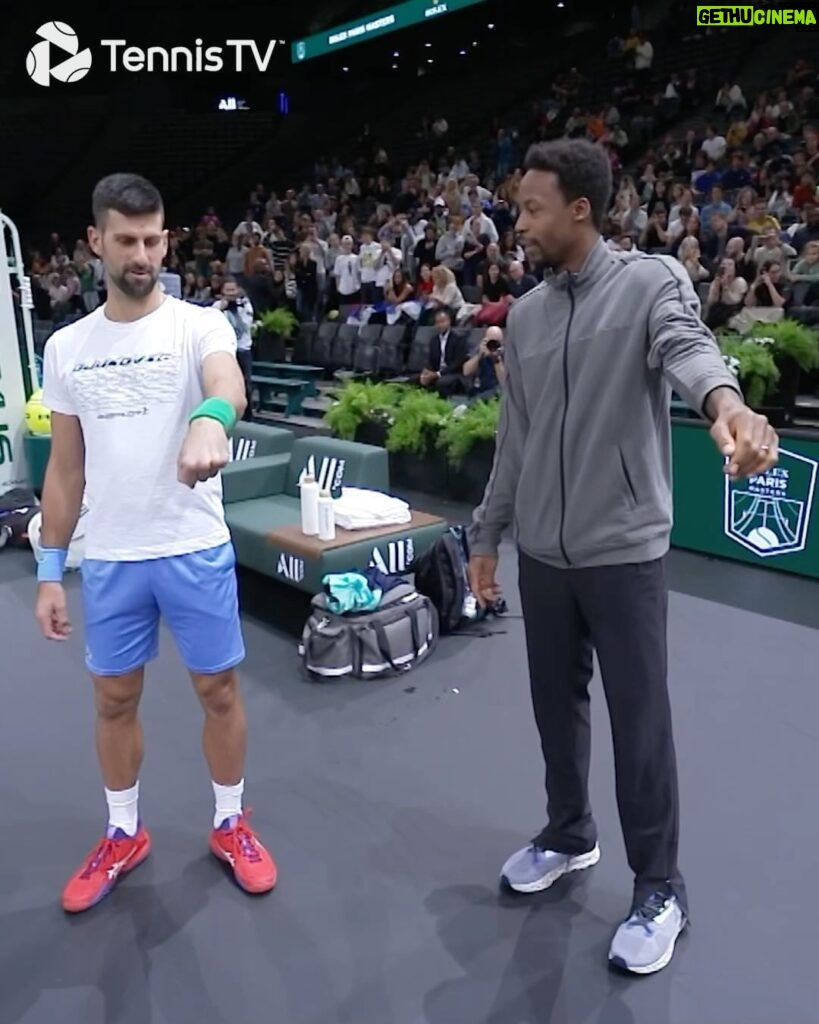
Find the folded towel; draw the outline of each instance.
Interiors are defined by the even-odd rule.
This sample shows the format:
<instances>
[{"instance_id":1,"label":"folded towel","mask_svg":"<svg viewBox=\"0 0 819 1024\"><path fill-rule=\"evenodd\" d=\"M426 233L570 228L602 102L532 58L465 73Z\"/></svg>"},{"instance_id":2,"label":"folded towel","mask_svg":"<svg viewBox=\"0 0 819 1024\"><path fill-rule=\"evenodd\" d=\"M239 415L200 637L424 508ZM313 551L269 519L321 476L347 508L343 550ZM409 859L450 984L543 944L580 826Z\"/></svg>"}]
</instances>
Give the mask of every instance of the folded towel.
<instances>
[{"instance_id":1,"label":"folded towel","mask_svg":"<svg viewBox=\"0 0 819 1024\"><path fill-rule=\"evenodd\" d=\"M336 525L349 530L375 528L388 525L401 525L411 521L411 510L407 503L399 499L377 491L351 487L344 487L340 498L334 500L334 513Z\"/></svg>"}]
</instances>

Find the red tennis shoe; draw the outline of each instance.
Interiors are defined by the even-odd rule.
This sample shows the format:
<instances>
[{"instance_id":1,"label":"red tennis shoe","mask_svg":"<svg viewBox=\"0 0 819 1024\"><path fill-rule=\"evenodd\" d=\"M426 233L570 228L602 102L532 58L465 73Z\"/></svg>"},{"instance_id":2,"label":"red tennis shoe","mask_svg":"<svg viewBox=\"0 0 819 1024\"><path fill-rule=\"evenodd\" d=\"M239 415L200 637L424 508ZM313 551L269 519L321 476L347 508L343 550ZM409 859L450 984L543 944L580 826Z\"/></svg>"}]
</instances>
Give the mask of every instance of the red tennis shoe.
<instances>
[{"instance_id":1,"label":"red tennis shoe","mask_svg":"<svg viewBox=\"0 0 819 1024\"><path fill-rule=\"evenodd\" d=\"M71 913L82 912L96 905L112 891L119 879L134 869L146 859L151 850L151 839L146 829L140 824L137 832L132 838L118 828L108 835L91 851L85 861L67 883L62 894L62 904L65 911Z\"/></svg>"},{"instance_id":2,"label":"red tennis shoe","mask_svg":"<svg viewBox=\"0 0 819 1024\"><path fill-rule=\"evenodd\" d=\"M210 839L210 851L219 859L232 867L236 881L245 891L255 894L266 893L273 889L277 880L277 867L271 856L265 848L248 822L249 811L239 816L226 819L219 828L212 831Z\"/></svg>"}]
</instances>

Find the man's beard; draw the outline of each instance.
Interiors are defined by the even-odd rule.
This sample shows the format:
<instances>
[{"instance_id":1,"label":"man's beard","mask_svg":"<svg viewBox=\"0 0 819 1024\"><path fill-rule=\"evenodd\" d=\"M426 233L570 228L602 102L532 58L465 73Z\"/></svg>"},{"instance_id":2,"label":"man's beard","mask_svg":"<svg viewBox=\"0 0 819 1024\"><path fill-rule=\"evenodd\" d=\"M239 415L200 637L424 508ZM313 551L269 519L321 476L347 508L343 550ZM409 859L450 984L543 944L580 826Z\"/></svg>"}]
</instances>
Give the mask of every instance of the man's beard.
<instances>
[{"instance_id":1,"label":"man's beard","mask_svg":"<svg viewBox=\"0 0 819 1024\"><path fill-rule=\"evenodd\" d=\"M148 271L145 277L136 278L128 276L129 272L137 268L130 267L125 269L121 275L111 274L112 281L121 292L130 298L137 299L144 298L152 292L158 280L159 272L149 267L137 269Z\"/></svg>"}]
</instances>

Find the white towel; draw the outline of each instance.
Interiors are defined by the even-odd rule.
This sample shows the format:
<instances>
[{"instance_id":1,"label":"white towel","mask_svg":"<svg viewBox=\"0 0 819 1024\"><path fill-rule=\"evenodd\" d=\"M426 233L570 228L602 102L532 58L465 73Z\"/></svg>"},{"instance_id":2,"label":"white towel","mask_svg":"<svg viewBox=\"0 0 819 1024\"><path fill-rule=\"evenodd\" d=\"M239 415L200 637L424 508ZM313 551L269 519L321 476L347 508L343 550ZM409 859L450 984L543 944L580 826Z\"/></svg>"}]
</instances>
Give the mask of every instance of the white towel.
<instances>
[{"instance_id":1,"label":"white towel","mask_svg":"<svg viewBox=\"0 0 819 1024\"><path fill-rule=\"evenodd\" d=\"M377 491L351 487L343 487L341 497L333 501L335 521L338 526L348 530L377 528L383 526L404 524L411 521L411 510L407 503L399 499Z\"/></svg>"}]
</instances>

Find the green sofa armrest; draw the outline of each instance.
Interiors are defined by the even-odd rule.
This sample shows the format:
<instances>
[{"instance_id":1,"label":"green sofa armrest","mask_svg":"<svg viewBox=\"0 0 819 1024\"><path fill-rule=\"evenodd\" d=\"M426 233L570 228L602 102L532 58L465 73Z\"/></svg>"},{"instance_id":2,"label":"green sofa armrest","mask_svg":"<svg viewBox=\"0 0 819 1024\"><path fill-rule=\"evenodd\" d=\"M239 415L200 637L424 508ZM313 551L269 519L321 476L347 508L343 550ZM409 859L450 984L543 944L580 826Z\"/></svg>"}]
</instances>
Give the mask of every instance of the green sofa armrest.
<instances>
[{"instance_id":1,"label":"green sofa armrest","mask_svg":"<svg viewBox=\"0 0 819 1024\"><path fill-rule=\"evenodd\" d=\"M291 459L290 453L285 453L232 462L222 469L223 503L228 504L281 494L284 490Z\"/></svg>"}]
</instances>

